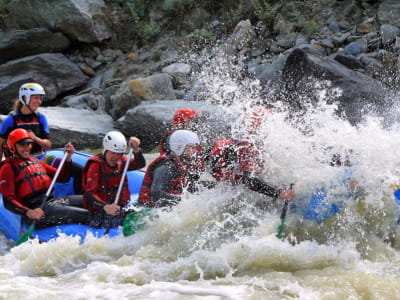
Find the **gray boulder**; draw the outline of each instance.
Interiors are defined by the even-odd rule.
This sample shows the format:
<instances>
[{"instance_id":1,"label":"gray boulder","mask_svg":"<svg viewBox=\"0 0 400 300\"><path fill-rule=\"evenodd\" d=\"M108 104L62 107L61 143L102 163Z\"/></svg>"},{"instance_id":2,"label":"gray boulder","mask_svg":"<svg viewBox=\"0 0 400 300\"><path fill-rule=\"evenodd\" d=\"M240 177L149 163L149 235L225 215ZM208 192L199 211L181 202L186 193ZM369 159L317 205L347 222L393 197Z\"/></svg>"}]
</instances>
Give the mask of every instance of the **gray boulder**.
<instances>
[{"instance_id":1,"label":"gray boulder","mask_svg":"<svg viewBox=\"0 0 400 300\"><path fill-rule=\"evenodd\" d=\"M301 99L308 99L315 102L320 101L319 92L323 90L326 96L325 100L329 103L338 102L338 114L348 119L353 124L360 122L364 112L368 109L369 112L374 109L378 112L382 112L385 106L385 95L387 94L379 82L364 74L350 69L339 63L333 59L328 57L321 57L310 53L306 53L299 49L295 49L288 57L283 73L283 79L285 80L287 91L287 98L291 103L291 107L303 107L304 103L300 103ZM300 97L305 95L308 97Z\"/></svg>"},{"instance_id":2,"label":"gray boulder","mask_svg":"<svg viewBox=\"0 0 400 300\"><path fill-rule=\"evenodd\" d=\"M114 123L109 115L96 113L90 110L70 108L54 107L42 107L38 110L46 116L49 124L50 136L52 143L52 148L63 147L67 142L71 141L77 149L83 150L86 149L100 148L102 145L102 139L107 132L111 130L115 130ZM3 121L6 117L6 115L0 115L0 121Z\"/></svg>"},{"instance_id":3,"label":"gray boulder","mask_svg":"<svg viewBox=\"0 0 400 300\"><path fill-rule=\"evenodd\" d=\"M378 12L378 18L380 23L383 24L390 24L396 26L400 26L400 2L397 0L383 0L379 7Z\"/></svg>"},{"instance_id":4,"label":"gray boulder","mask_svg":"<svg viewBox=\"0 0 400 300\"><path fill-rule=\"evenodd\" d=\"M169 101L149 101L143 102L138 106L127 111L124 117L120 118L117 122L123 133L129 136L137 136L141 139L142 147L145 151L149 151L158 145L161 138L166 132L172 128L172 121L173 115L179 108L189 108L202 111L204 116L204 120L198 128L198 133L203 144L210 144L215 137L226 134L235 117L221 106L211 105L205 102L200 102L180 100L173 100Z\"/></svg>"},{"instance_id":5,"label":"gray boulder","mask_svg":"<svg viewBox=\"0 0 400 300\"><path fill-rule=\"evenodd\" d=\"M71 44L68 38L60 32L53 33L44 28L37 28L29 30L17 30L9 32L0 33L0 65L8 61L22 57L43 53L48 53L61 52L67 49Z\"/></svg>"},{"instance_id":6,"label":"gray boulder","mask_svg":"<svg viewBox=\"0 0 400 300\"><path fill-rule=\"evenodd\" d=\"M41 27L45 27L52 31L60 31L67 35L72 40L89 43L99 42L111 38L112 34L109 26L109 22L105 14L106 6L103 0L81 0L79 1L73 0L13 0L8 3L7 7L13 22L23 29L27 29Z\"/></svg>"},{"instance_id":7,"label":"gray boulder","mask_svg":"<svg viewBox=\"0 0 400 300\"><path fill-rule=\"evenodd\" d=\"M23 84L29 82L35 82L39 83L45 88L46 94L44 100L45 102L53 100L59 95L63 93L84 85L88 79L77 66L67 59L64 55L58 53L56 54L43 54L30 56L7 62L6 64L0 65L0 99L3 99L0 103L0 113L7 114L10 110L14 101L18 96L19 87Z\"/></svg>"},{"instance_id":8,"label":"gray boulder","mask_svg":"<svg viewBox=\"0 0 400 300\"><path fill-rule=\"evenodd\" d=\"M59 107L47 107L45 108L40 108L40 112L44 114L47 117L50 129L51 140L54 147L62 147L66 142L71 141L77 149L100 148L102 145L102 139L107 132L115 129L114 123L111 117L104 113L95 112L91 110Z\"/></svg>"},{"instance_id":9,"label":"gray boulder","mask_svg":"<svg viewBox=\"0 0 400 300\"><path fill-rule=\"evenodd\" d=\"M122 84L119 90L118 90L113 98L113 108L112 115L117 119L125 114L127 110L139 104L143 100L169 100L177 98L176 97L172 84L169 74L164 73L165 74L158 74L147 77L130 80Z\"/></svg>"}]
</instances>

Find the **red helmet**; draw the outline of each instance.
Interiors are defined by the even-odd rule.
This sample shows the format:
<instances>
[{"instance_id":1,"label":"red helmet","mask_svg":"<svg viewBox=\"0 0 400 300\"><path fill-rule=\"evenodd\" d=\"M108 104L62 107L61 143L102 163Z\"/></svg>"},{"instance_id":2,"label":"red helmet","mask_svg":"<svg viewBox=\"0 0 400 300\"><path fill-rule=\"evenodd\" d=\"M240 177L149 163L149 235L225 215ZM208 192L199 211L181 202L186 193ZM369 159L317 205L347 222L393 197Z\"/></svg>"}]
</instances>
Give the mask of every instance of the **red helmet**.
<instances>
[{"instance_id":1,"label":"red helmet","mask_svg":"<svg viewBox=\"0 0 400 300\"><path fill-rule=\"evenodd\" d=\"M188 108L184 108L176 111L173 117L173 123L176 129L185 129L185 121L188 120L192 120L195 118L196 112L192 109Z\"/></svg>"},{"instance_id":2,"label":"red helmet","mask_svg":"<svg viewBox=\"0 0 400 300\"><path fill-rule=\"evenodd\" d=\"M33 141L31 136L27 130L20 128L14 130L9 134L8 139L8 146L10 150L14 155L16 152L15 144L22 141L22 140L26 140L27 143L32 143Z\"/></svg>"}]
</instances>

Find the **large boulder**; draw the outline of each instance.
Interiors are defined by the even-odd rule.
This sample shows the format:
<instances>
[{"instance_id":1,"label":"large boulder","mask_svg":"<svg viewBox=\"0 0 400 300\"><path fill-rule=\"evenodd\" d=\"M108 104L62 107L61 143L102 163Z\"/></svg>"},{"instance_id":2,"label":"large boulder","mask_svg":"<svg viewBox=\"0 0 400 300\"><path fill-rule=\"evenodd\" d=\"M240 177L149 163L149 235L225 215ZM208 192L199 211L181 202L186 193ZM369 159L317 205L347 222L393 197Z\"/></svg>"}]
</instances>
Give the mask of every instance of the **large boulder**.
<instances>
[{"instance_id":1,"label":"large boulder","mask_svg":"<svg viewBox=\"0 0 400 300\"><path fill-rule=\"evenodd\" d=\"M158 74L147 77L130 80L121 85L120 89L118 90L113 98L113 108L112 115L117 119L124 115L127 110L139 104L143 100L170 100L176 98L171 79L169 75L164 73L165 74Z\"/></svg>"},{"instance_id":2,"label":"large boulder","mask_svg":"<svg viewBox=\"0 0 400 300\"><path fill-rule=\"evenodd\" d=\"M157 146L161 138L166 132L172 128L172 119L175 112L181 108L189 108L202 112L204 116L204 120L198 128L198 133L202 142L208 145L216 136L222 136L228 132L230 125L234 122L235 116L221 106L211 105L205 102L200 102L179 100L166 101L147 101L143 102L138 106L127 111L124 117L120 118L117 122L123 133L129 136L136 136L140 138L142 143L142 147L145 151L149 151L153 149Z\"/></svg>"},{"instance_id":3,"label":"large boulder","mask_svg":"<svg viewBox=\"0 0 400 300\"><path fill-rule=\"evenodd\" d=\"M383 24L387 23L396 26L400 26L400 2L397 0L383 0L379 7L378 12L378 18L380 23Z\"/></svg>"},{"instance_id":4,"label":"large boulder","mask_svg":"<svg viewBox=\"0 0 400 300\"><path fill-rule=\"evenodd\" d=\"M13 102L18 96L19 87L23 84L29 82L36 82L41 84L46 91L45 102L53 100L59 95L63 93L74 89L81 86L87 82L88 78L80 69L63 55L59 53L55 54L43 54L21 58L16 60L10 61L0 66L0 99L3 99L0 103L0 113L6 114L11 110Z\"/></svg>"},{"instance_id":5,"label":"large boulder","mask_svg":"<svg viewBox=\"0 0 400 300\"><path fill-rule=\"evenodd\" d=\"M99 42L111 38L112 34L105 12L107 7L103 0L24 0L11 0L7 6L12 22L21 28L26 29L41 27L45 27L52 31L60 31L67 35L72 40L89 43Z\"/></svg>"},{"instance_id":6,"label":"large boulder","mask_svg":"<svg viewBox=\"0 0 400 300\"><path fill-rule=\"evenodd\" d=\"M366 109L369 111L374 110L381 113L385 106L385 101L386 90L374 79L362 73L350 69L331 58L327 57L322 57L315 54L305 52L299 49L295 49L287 59L283 73L283 80L285 81L287 92L286 98L291 102L291 107L305 107L302 99L308 99L312 101L317 102L323 99L328 103L338 102L338 114L346 118L353 124L360 122Z\"/></svg>"},{"instance_id":7,"label":"large boulder","mask_svg":"<svg viewBox=\"0 0 400 300\"><path fill-rule=\"evenodd\" d=\"M10 60L41 53L48 53L61 52L67 49L71 44L68 38L62 32L51 32L44 28L37 28L29 30L17 30L8 32L0 33L0 65Z\"/></svg>"},{"instance_id":8,"label":"large boulder","mask_svg":"<svg viewBox=\"0 0 400 300\"><path fill-rule=\"evenodd\" d=\"M50 135L53 147L62 147L66 142L71 141L77 149L85 149L102 148L102 139L107 132L115 129L114 123L111 117L104 113L95 112L91 110L59 107L44 107L39 109L41 113L42 113L47 117L50 129Z\"/></svg>"}]
</instances>

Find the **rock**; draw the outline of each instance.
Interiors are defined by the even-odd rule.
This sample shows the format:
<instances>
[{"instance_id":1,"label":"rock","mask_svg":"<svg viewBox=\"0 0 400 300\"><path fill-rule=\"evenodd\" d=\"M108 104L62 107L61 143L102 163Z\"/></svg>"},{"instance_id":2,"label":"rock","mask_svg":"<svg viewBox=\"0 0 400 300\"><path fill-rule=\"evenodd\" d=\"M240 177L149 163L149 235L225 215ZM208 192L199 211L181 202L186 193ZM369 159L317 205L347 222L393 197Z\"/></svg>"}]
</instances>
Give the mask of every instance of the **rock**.
<instances>
[{"instance_id":1,"label":"rock","mask_svg":"<svg viewBox=\"0 0 400 300\"><path fill-rule=\"evenodd\" d=\"M186 75L190 74L192 68L189 64L181 63L175 63L163 68L162 71L163 73L174 74L182 75Z\"/></svg>"},{"instance_id":2,"label":"rock","mask_svg":"<svg viewBox=\"0 0 400 300\"><path fill-rule=\"evenodd\" d=\"M103 0L87 0L83 1L67 0L58 0L56 4L53 0L10 0L7 6L12 22L24 29L29 29L39 27L44 27L55 32L61 31L72 40L87 43L99 42L111 38L112 34L105 12L106 6Z\"/></svg>"},{"instance_id":3,"label":"rock","mask_svg":"<svg viewBox=\"0 0 400 300\"><path fill-rule=\"evenodd\" d=\"M157 74L148 77L130 80L128 84L132 93L142 100L170 100L175 98L175 94L173 89L171 80L168 74Z\"/></svg>"},{"instance_id":4,"label":"rock","mask_svg":"<svg viewBox=\"0 0 400 300\"><path fill-rule=\"evenodd\" d=\"M96 76L96 72L87 64L85 63L81 63L79 66L80 69L86 74L92 77Z\"/></svg>"},{"instance_id":5,"label":"rock","mask_svg":"<svg viewBox=\"0 0 400 300\"><path fill-rule=\"evenodd\" d=\"M348 119L350 123L355 124L359 123L362 119L362 110L368 107L375 108L383 115L385 114L384 109L384 104L386 91L384 90L379 82L364 74L347 68L341 64L330 58L304 52L303 50L295 49L288 57L283 72L283 76L288 92L287 97L292 107L302 107L306 104L299 102L302 96L315 102L320 101L319 94L322 89L327 97L326 101L329 103L335 102L339 104L337 114ZM315 84L311 83L315 80Z\"/></svg>"},{"instance_id":6,"label":"rock","mask_svg":"<svg viewBox=\"0 0 400 300\"><path fill-rule=\"evenodd\" d=\"M348 38L352 35L351 34L350 32L346 32L348 33L341 34L333 37L333 40L336 45L341 45L346 42L347 38Z\"/></svg>"},{"instance_id":7,"label":"rock","mask_svg":"<svg viewBox=\"0 0 400 300\"><path fill-rule=\"evenodd\" d=\"M88 93L81 95L69 98L65 103L64 105L68 107L84 109L89 109L95 111L99 111L103 114L106 110L106 100L103 94L97 89L92 89L90 93Z\"/></svg>"},{"instance_id":8,"label":"rock","mask_svg":"<svg viewBox=\"0 0 400 300\"><path fill-rule=\"evenodd\" d=\"M59 31L54 33L44 28L37 28L29 30L16 30L8 32L0 32L0 65L10 60L32 55L44 53L48 53L61 52L69 48L71 43L67 37Z\"/></svg>"},{"instance_id":9,"label":"rock","mask_svg":"<svg viewBox=\"0 0 400 300\"><path fill-rule=\"evenodd\" d=\"M380 24L390 24L396 26L400 26L400 2L397 0L383 0L379 7L378 12L378 17Z\"/></svg>"},{"instance_id":10,"label":"rock","mask_svg":"<svg viewBox=\"0 0 400 300\"><path fill-rule=\"evenodd\" d=\"M293 32L292 33L288 33L283 35L281 35L276 38L277 42L277 46L284 49L288 49L295 45L296 40L297 36L297 33Z\"/></svg>"},{"instance_id":11,"label":"rock","mask_svg":"<svg viewBox=\"0 0 400 300\"><path fill-rule=\"evenodd\" d=\"M353 56L341 55L336 55L334 59L343 65L349 68L354 70L358 69L362 69L363 67L362 63L357 58Z\"/></svg>"},{"instance_id":12,"label":"rock","mask_svg":"<svg viewBox=\"0 0 400 300\"><path fill-rule=\"evenodd\" d=\"M48 102L53 100L59 95L84 85L88 81L88 77L82 73L78 66L69 61L64 55L58 53L56 54L42 54L30 56L7 62L6 64L0 65L0 99L3 99L0 103L0 112L6 114L11 110L13 102L17 97L19 88L22 84L29 82L38 82L44 87L46 94L43 101Z\"/></svg>"},{"instance_id":13,"label":"rock","mask_svg":"<svg viewBox=\"0 0 400 300\"><path fill-rule=\"evenodd\" d=\"M40 107L39 111L45 115L48 121L52 144L52 148L63 147L67 141L71 141L77 149L89 149L100 148L102 145L102 139L107 132L111 130L115 130L114 122L110 116L106 114L101 114L88 110L71 108L57 107ZM0 115L0 121L4 120L5 115Z\"/></svg>"},{"instance_id":14,"label":"rock","mask_svg":"<svg viewBox=\"0 0 400 300\"><path fill-rule=\"evenodd\" d=\"M141 140L142 147L145 151L149 151L156 147L164 133L171 129L172 123L172 117L176 110L183 108L191 108L195 110L201 110L205 117L205 119L198 131L199 135L204 147L204 142L211 144L211 141L218 136L222 136L227 133L229 127L235 118L231 113L222 107L208 104L204 102L177 100L166 100L162 101L149 101L143 102L138 106L127 111L126 115L118 120L117 122L120 127L122 132L127 136L138 136Z\"/></svg>"},{"instance_id":15,"label":"rock","mask_svg":"<svg viewBox=\"0 0 400 300\"><path fill-rule=\"evenodd\" d=\"M235 29L234 30L228 41L229 45L235 50L239 50L239 51L249 44L254 38L255 37L255 33L250 22L250 20L245 20L240 22L239 22Z\"/></svg>"},{"instance_id":16,"label":"rock","mask_svg":"<svg viewBox=\"0 0 400 300\"><path fill-rule=\"evenodd\" d=\"M345 49L346 54L355 56L361 53L361 47L359 43L357 42L352 42L346 46Z\"/></svg>"},{"instance_id":17,"label":"rock","mask_svg":"<svg viewBox=\"0 0 400 300\"><path fill-rule=\"evenodd\" d=\"M400 30L398 27L387 24L383 24L380 28L380 32L382 39L382 44L384 45L388 45L395 41L396 37L399 35L400 31Z\"/></svg>"}]
</instances>

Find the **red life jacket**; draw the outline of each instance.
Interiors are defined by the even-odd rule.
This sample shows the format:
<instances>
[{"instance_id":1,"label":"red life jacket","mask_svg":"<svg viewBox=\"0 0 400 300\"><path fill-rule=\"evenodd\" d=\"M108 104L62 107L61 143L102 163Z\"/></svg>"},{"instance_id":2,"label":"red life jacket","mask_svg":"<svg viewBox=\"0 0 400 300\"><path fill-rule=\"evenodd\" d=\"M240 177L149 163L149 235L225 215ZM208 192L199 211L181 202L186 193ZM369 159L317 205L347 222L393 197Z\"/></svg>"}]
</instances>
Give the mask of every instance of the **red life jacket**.
<instances>
[{"instance_id":1,"label":"red life jacket","mask_svg":"<svg viewBox=\"0 0 400 300\"><path fill-rule=\"evenodd\" d=\"M219 183L221 181L234 184L238 183L242 178L244 173L247 172L259 174L262 168L262 164L259 158L259 152L252 143L245 141L240 141L229 139L219 139L214 145L209 155L212 163L212 169L213 175Z\"/></svg>"},{"instance_id":2,"label":"red life jacket","mask_svg":"<svg viewBox=\"0 0 400 300\"><path fill-rule=\"evenodd\" d=\"M138 199L140 203L145 204L149 206L155 206L155 203L151 199L150 194L151 196L151 187L153 179L153 171L161 162L166 160L170 160L177 164L180 170L180 176L173 180L170 184L168 188L167 192L171 194L180 195L186 186L188 182L184 180L184 175L185 177L186 172L183 166L179 161L172 157L164 154L165 155L161 155L150 164L147 169L146 172L139 195L139 199Z\"/></svg>"},{"instance_id":3,"label":"red life jacket","mask_svg":"<svg viewBox=\"0 0 400 300\"><path fill-rule=\"evenodd\" d=\"M45 169L42 165L40 160L32 156L28 160L24 160L16 157L10 157L5 160L4 164L10 163L15 176L15 182L16 200L20 202L33 196L46 192L51 183L51 178L47 174Z\"/></svg>"},{"instance_id":4,"label":"red life jacket","mask_svg":"<svg viewBox=\"0 0 400 300\"><path fill-rule=\"evenodd\" d=\"M110 204L114 203L122 175L123 165L119 164L113 168L108 165L102 155L99 154L94 156L89 159L84 167L82 174L82 181L83 189L85 190L87 182L87 172L89 168L92 163L97 163L100 167L99 182L96 193L99 197L104 203ZM126 176L122 187L121 194L119 200L118 205L125 206L130 200L130 193L128 185L128 177ZM90 210L96 210L86 200L84 194L83 201L84 207ZM125 162L129 164L129 161Z\"/></svg>"}]
</instances>

